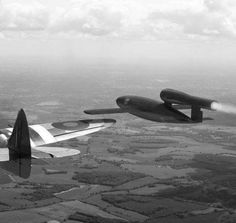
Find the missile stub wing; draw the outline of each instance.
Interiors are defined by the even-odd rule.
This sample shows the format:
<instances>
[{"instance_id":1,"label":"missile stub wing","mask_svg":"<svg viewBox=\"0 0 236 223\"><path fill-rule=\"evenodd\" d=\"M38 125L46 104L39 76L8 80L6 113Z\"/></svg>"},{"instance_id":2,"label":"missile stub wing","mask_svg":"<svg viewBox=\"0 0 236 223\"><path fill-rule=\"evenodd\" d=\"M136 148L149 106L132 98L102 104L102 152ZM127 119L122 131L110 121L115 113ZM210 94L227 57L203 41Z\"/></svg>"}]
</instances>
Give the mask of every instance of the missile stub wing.
<instances>
[{"instance_id":1,"label":"missile stub wing","mask_svg":"<svg viewBox=\"0 0 236 223\"><path fill-rule=\"evenodd\" d=\"M95 109L85 110L84 113L92 115L107 114L123 113L127 113L128 112L123 109L119 108L106 108L104 109Z\"/></svg>"}]
</instances>

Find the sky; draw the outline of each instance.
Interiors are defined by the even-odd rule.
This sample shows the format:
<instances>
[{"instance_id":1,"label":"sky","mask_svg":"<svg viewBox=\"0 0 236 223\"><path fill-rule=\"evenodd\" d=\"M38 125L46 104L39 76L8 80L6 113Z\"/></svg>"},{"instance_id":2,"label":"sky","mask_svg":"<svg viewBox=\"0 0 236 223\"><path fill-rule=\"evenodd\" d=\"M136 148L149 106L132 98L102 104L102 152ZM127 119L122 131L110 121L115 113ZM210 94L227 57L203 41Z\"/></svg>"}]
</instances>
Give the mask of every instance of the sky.
<instances>
[{"instance_id":1,"label":"sky","mask_svg":"<svg viewBox=\"0 0 236 223\"><path fill-rule=\"evenodd\" d=\"M89 60L93 58L106 58L119 60L124 62L157 61L157 63L190 64L201 65L205 64L235 67L236 43L236 0L230 0L0 0L0 39L1 57L42 55L42 57L57 56L63 54L71 55L75 58L85 58Z\"/></svg>"}]
</instances>

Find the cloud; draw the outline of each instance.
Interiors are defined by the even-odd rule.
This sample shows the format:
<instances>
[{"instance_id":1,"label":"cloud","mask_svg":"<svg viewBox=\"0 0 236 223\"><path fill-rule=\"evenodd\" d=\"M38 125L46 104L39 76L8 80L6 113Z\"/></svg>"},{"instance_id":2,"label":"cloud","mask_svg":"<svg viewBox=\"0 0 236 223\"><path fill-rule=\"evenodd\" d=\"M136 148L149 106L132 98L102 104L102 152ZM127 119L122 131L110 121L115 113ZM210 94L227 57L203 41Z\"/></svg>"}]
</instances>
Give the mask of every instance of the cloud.
<instances>
[{"instance_id":1,"label":"cloud","mask_svg":"<svg viewBox=\"0 0 236 223\"><path fill-rule=\"evenodd\" d=\"M57 15L52 18L48 27L50 31L55 32L76 32L78 33L99 36L111 34L117 31L121 26L121 22L122 16L120 12L108 9L106 6L96 5L88 7L90 5L76 5L67 10L57 9Z\"/></svg>"},{"instance_id":2,"label":"cloud","mask_svg":"<svg viewBox=\"0 0 236 223\"><path fill-rule=\"evenodd\" d=\"M152 27L156 27L161 26L163 31L168 30L171 34L176 33L175 30L178 26L179 35L180 33L182 38L184 33L186 38L192 38L193 36L204 37L217 37L236 38L236 22L230 9L232 6L232 1L229 5L229 1L219 0L205 0L203 3L203 9L199 11L189 10L175 10L168 12L157 11L150 13L148 20Z\"/></svg>"},{"instance_id":3,"label":"cloud","mask_svg":"<svg viewBox=\"0 0 236 223\"><path fill-rule=\"evenodd\" d=\"M17 3L13 3L4 5L2 3L0 10L0 29L1 31L5 30L19 31L40 30L44 30L46 27L49 21L49 15L46 8L42 5L37 2L33 2L29 4L24 4L16 2Z\"/></svg>"},{"instance_id":4,"label":"cloud","mask_svg":"<svg viewBox=\"0 0 236 223\"><path fill-rule=\"evenodd\" d=\"M153 26L158 28L165 32L167 29L170 33L175 33L176 28L184 33L187 37L191 35L208 36L228 36L235 35L235 29L232 21L217 14L215 15L209 15L202 12L194 13L187 11L178 11L174 12L166 13L159 12L155 12L150 15L149 20L152 22Z\"/></svg>"},{"instance_id":5,"label":"cloud","mask_svg":"<svg viewBox=\"0 0 236 223\"><path fill-rule=\"evenodd\" d=\"M44 33L45 36L66 36L70 37L79 36L100 38L101 37L108 37L120 39L142 40L177 39L209 39L226 38L231 39L236 37L236 7L235 0L137 0L63 0L37 1L33 2L25 0L20 1L11 0L10 3L6 2L0 6L0 31L4 32L11 31L20 32L22 36L37 36L37 32L42 32L38 35L41 39Z\"/></svg>"},{"instance_id":6,"label":"cloud","mask_svg":"<svg viewBox=\"0 0 236 223\"><path fill-rule=\"evenodd\" d=\"M212 12L228 12L229 10L229 6L233 4L233 2L228 0L204 0L204 4L207 9Z\"/></svg>"}]
</instances>

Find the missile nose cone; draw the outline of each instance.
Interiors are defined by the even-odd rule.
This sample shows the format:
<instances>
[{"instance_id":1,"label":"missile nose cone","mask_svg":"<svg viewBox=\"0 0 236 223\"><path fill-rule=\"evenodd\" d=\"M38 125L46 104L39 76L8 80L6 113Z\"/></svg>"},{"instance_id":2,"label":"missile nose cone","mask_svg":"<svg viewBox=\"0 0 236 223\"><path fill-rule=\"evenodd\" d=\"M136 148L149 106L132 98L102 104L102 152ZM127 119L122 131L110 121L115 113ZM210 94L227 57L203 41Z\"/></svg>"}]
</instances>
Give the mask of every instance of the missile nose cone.
<instances>
[{"instance_id":1,"label":"missile nose cone","mask_svg":"<svg viewBox=\"0 0 236 223\"><path fill-rule=\"evenodd\" d=\"M118 97L116 101L117 105L122 105L124 101L124 98L123 97L119 97L119 99Z\"/></svg>"},{"instance_id":2,"label":"missile nose cone","mask_svg":"<svg viewBox=\"0 0 236 223\"><path fill-rule=\"evenodd\" d=\"M116 102L118 106L125 106L129 105L130 102L130 98L126 96L122 96L122 97L117 98Z\"/></svg>"}]
</instances>

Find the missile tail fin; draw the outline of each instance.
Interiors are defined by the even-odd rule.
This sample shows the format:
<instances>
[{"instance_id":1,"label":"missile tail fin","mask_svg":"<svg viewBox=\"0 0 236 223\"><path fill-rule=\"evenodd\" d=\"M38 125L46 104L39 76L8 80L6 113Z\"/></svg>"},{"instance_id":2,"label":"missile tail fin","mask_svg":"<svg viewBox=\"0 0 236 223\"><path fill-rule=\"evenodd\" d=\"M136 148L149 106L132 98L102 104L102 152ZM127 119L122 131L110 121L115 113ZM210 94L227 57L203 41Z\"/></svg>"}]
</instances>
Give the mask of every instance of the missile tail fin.
<instances>
[{"instance_id":1,"label":"missile tail fin","mask_svg":"<svg viewBox=\"0 0 236 223\"><path fill-rule=\"evenodd\" d=\"M191 109L191 120L195 122L202 122L203 120L203 112L201 111L201 107L197 106L192 106Z\"/></svg>"}]
</instances>

